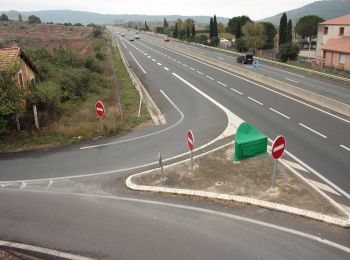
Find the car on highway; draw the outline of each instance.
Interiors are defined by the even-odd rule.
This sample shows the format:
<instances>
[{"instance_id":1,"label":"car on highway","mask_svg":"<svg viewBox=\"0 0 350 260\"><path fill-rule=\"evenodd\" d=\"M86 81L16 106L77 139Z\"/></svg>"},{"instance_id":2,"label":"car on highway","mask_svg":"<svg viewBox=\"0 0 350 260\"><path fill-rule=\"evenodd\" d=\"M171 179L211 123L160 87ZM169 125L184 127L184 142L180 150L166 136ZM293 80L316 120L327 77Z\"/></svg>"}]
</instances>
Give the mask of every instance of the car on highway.
<instances>
[{"instance_id":1,"label":"car on highway","mask_svg":"<svg viewBox=\"0 0 350 260\"><path fill-rule=\"evenodd\" d=\"M120 35L123 37L125 37L125 34L123 33Z\"/></svg>"},{"instance_id":2,"label":"car on highway","mask_svg":"<svg viewBox=\"0 0 350 260\"><path fill-rule=\"evenodd\" d=\"M171 39L167 36L165 36L164 39L165 42L169 42L170 40Z\"/></svg>"},{"instance_id":3,"label":"car on highway","mask_svg":"<svg viewBox=\"0 0 350 260\"><path fill-rule=\"evenodd\" d=\"M129 41L134 41L134 37L129 37Z\"/></svg>"},{"instance_id":4,"label":"car on highway","mask_svg":"<svg viewBox=\"0 0 350 260\"><path fill-rule=\"evenodd\" d=\"M247 53L247 54L240 56L238 56L236 60L237 60L238 63L247 64L252 64L254 59L253 60L254 55L250 53Z\"/></svg>"},{"instance_id":5,"label":"car on highway","mask_svg":"<svg viewBox=\"0 0 350 260\"><path fill-rule=\"evenodd\" d=\"M140 39L140 37L138 33L135 33L135 37L133 38L137 39Z\"/></svg>"}]
</instances>

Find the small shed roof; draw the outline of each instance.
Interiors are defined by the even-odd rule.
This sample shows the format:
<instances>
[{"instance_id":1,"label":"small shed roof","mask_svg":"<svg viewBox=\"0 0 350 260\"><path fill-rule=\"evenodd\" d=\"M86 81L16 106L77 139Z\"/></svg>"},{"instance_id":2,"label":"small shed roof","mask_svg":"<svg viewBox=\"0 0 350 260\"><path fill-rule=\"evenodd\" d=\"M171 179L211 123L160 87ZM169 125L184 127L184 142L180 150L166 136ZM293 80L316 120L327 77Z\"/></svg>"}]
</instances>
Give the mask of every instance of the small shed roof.
<instances>
[{"instance_id":1,"label":"small shed roof","mask_svg":"<svg viewBox=\"0 0 350 260\"><path fill-rule=\"evenodd\" d=\"M19 57L35 72L37 72L37 69L34 64L30 61L29 57L25 54L21 48L17 47L13 47L9 48L0 48L0 70L3 69L4 69L10 65Z\"/></svg>"}]
</instances>

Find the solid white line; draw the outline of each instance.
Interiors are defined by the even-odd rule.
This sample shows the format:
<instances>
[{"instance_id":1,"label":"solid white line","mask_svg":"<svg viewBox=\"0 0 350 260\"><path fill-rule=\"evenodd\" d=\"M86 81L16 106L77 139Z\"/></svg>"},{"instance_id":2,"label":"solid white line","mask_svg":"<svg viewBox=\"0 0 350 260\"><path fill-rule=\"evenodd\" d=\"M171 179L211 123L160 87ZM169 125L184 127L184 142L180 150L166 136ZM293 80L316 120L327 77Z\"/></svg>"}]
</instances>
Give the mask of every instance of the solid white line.
<instances>
[{"instance_id":1,"label":"solid white line","mask_svg":"<svg viewBox=\"0 0 350 260\"><path fill-rule=\"evenodd\" d=\"M288 119L290 119L290 117L272 108L270 108L268 109Z\"/></svg>"},{"instance_id":2,"label":"solid white line","mask_svg":"<svg viewBox=\"0 0 350 260\"><path fill-rule=\"evenodd\" d=\"M51 249L37 246L19 243L12 242L8 241L0 240L0 246L25 250L33 252L40 253L60 258L64 259L81 260L90 260L94 258L89 258L81 256L63 252L56 250Z\"/></svg>"},{"instance_id":3,"label":"solid white line","mask_svg":"<svg viewBox=\"0 0 350 260\"><path fill-rule=\"evenodd\" d=\"M260 105L263 105L263 103L254 99L250 97L247 98L251 100L254 102L255 102Z\"/></svg>"},{"instance_id":4,"label":"solid white line","mask_svg":"<svg viewBox=\"0 0 350 260\"><path fill-rule=\"evenodd\" d=\"M212 80L213 80L215 79L209 76L207 74L206 77Z\"/></svg>"},{"instance_id":5,"label":"solid white line","mask_svg":"<svg viewBox=\"0 0 350 260\"><path fill-rule=\"evenodd\" d=\"M202 208L197 207L171 203L140 199L125 197L120 197L108 195L100 195L81 193L57 192L51 192L36 190L27 190L22 192L39 193L49 194L48 193L59 195L78 197L94 198L115 200L146 204L173 208L208 214L225 218L239 221L276 230L294 235L332 247L350 254L350 248L345 246L320 237L305 233L304 232L288 228L249 218L235 215L228 213Z\"/></svg>"},{"instance_id":6,"label":"solid white line","mask_svg":"<svg viewBox=\"0 0 350 260\"><path fill-rule=\"evenodd\" d=\"M219 81L216 82L219 83L219 84L224 86L227 87L227 85Z\"/></svg>"},{"instance_id":7,"label":"solid white line","mask_svg":"<svg viewBox=\"0 0 350 260\"><path fill-rule=\"evenodd\" d=\"M341 145L339 146L345 149L345 150L350 151L350 148L347 147L343 145Z\"/></svg>"},{"instance_id":8,"label":"solid white line","mask_svg":"<svg viewBox=\"0 0 350 260\"><path fill-rule=\"evenodd\" d=\"M163 68L167 71L169 71L169 68L165 67Z\"/></svg>"},{"instance_id":9,"label":"solid white line","mask_svg":"<svg viewBox=\"0 0 350 260\"><path fill-rule=\"evenodd\" d=\"M154 59L152 59L152 61L157 61Z\"/></svg>"},{"instance_id":10,"label":"solid white line","mask_svg":"<svg viewBox=\"0 0 350 260\"><path fill-rule=\"evenodd\" d=\"M158 62L157 65L161 66L162 64Z\"/></svg>"},{"instance_id":11,"label":"solid white line","mask_svg":"<svg viewBox=\"0 0 350 260\"><path fill-rule=\"evenodd\" d=\"M299 82L288 78L284 78L287 80L298 84Z\"/></svg>"},{"instance_id":12,"label":"solid white line","mask_svg":"<svg viewBox=\"0 0 350 260\"><path fill-rule=\"evenodd\" d=\"M128 49L126 45L125 45L123 41L122 42L122 43L126 49Z\"/></svg>"},{"instance_id":13,"label":"solid white line","mask_svg":"<svg viewBox=\"0 0 350 260\"><path fill-rule=\"evenodd\" d=\"M245 78L232 73L207 63L196 59L184 54L177 51L160 46L157 45L158 47L167 49L168 50L172 52L183 56L187 58L197 62L213 68L220 71L232 76L240 79L265 89L269 91L277 94L304 105L314 109L328 115L343 121L350 124L350 121L321 109L309 104L297 99L267 87ZM294 74L303 77L305 77L304 76L296 74ZM272 68L278 70L283 71L283 70ZM288 71L284 71L284 72L289 73Z\"/></svg>"},{"instance_id":14,"label":"solid white line","mask_svg":"<svg viewBox=\"0 0 350 260\"><path fill-rule=\"evenodd\" d=\"M324 135L309 127L301 123L298 124L303 127L316 134L324 138L326 138L328 137Z\"/></svg>"},{"instance_id":15,"label":"solid white line","mask_svg":"<svg viewBox=\"0 0 350 260\"><path fill-rule=\"evenodd\" d=\"M297 76L304 78L306 78L302 75L298 74L287 71L280 69L279 69L269 66L261 64L261 66L267 67L271 69L272 69L286 73Z\"/></svg>"},{"instance_id":16,"label":"solid white line","mask_svg":"<svg viewBox=\"0 0 350 260\"><path fill-rule=\"evenodd\" d=\"M202 72L198 71L197 72L198 74L203 75L204 75Z\"/></svg>"},{"instance_id":17,"label":"solid white line","mask_svg":"<svg viewBox=\"0 0 350 260\"><path fill-rule=\"evenodd\" d=\"M135 61L137 64L141 69L144 73L145 75L146 73L146 72L136 59L132 54L130 51L129 52L131 56Z\"/></svg>"},{"instance_id":18,"label":"solid white line","mask_svg":"<svg viewBox=\"0 0 350 260\"><path fill-rule=\"evenodd\" d=\"M132 141L147 137L155 135L166 131L176 126L183 121L184 117L184 115L183 113L175 104L164 92L165 91L161 90L160 91L164 96L173 106L178 112L180 115L180 119L174 124L162 130L148 134L141 136L125 140L118 141L114 142L101 144L97 145L83 147L79 148L82 150L85 149L89 149L98 147L105 146Z\"/></svg>"},{"instance_id":19,"label":"solid white line","mask_svg":"<svg viewBox=\"0 0 350 260\"><path fill-rule=\"evenodd\" d=\"M327 192L340 196L342 195L340 194L333 189L329 186L325 184L318 182L314 180L308 179L309 183L310 182L318 188L324 191L328 191Z\"/></svg>"},{"instance_id":20,"label":"solid white line","mask_svg":"<svg viewBox=\"0 0 350 260\"><path fill-rule=\"evenodd\" d=\"M233 88L230 88L231 90L241 95L243 95L243 93Z\"/></svg>"}]
</instances>

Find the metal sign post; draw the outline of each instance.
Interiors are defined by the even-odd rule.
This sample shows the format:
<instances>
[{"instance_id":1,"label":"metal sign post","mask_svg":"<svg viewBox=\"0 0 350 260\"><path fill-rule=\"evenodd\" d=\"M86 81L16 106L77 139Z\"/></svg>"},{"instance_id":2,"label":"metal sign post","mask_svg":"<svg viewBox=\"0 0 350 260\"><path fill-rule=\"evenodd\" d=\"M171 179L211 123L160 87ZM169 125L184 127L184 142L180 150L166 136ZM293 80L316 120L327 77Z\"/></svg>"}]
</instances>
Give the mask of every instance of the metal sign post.
<instances>
[{"instance_id":1,"label":"metal sign post","mask_svg":"<svg viewBox=\"0 0 350 260\"><path fill-rule=\"evenodd\" d=\"M281 136L277 136L277 137L274 141L271 148L271 154L274 159L274 163L272 179L272 187L275 188L276 182L277 163L278 159L281 157L284 152L286 144L286 141L284 137L280 135Z\"/></svg>"},{"instance_id":2,"label":"metal sign post","mask_svg":"<svg viewBox=\"0 0 350 260\"><path fill-rule=\"evenodd\" d=\"M276 182L276 177L277 163L278 160L276 158L274 161L273 173L272 178L272 187L275 188Z\"/></svg>"},{"instance_id":3,"label":"metal sign post","mask_svg":"<svg viewBox=\"0 0 350 260\"><path fill-rule=\"evenodd\" d=\"M161 170L162 178L164 176L163 165L161 154L159 151L159 163Z\"/></svg>"}]
</instances>

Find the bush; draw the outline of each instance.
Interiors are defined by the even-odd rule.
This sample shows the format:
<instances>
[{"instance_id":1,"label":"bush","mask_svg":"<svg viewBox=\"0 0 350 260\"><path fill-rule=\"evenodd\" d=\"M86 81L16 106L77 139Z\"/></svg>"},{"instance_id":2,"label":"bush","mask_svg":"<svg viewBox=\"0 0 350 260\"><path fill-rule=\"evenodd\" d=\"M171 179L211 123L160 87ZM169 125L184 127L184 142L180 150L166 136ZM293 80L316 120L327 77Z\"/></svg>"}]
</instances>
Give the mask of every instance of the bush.
<instances>
[{"instance_id":1,"label":"bush","mask_svg":"<svg viewBox=\"0 0 350 260\"><path fill-rule=\"evenodd\" d=\"M236 40L236 49L240 52L246 52L248 50L246 44L246 42L241 38L240 38Z\"/></svg>"},{"instance_id":2,"label":"bush","mask_svg":"<svg viewBox=\"0 0 350 260\"><path fill-rule=\"evenodd\" d=\"M32 15L28 17L28 23L36 23L41 24L41 21L39 17Z\"/></svg>"},{"instance_id":3,"label":"bush","mask_svg":"<svg viewBox=\"0 0 350 260\"><path fill-rule=\"evenodd\" d=\"M285 43L280 46L279 51L277 55L277 57L280 61L285 62L289 60L296 60L300 51L300 49L298 45L293 43Z\"/></svg>"},{"instance_id":4,"label":"bush","mask_svg":"<svg viewBox=\"0 0 350 260\"><path fill-rule=\"evenodd\" d=\"M217 46L219 44L220 40L218 37L215 36L210 39L210 44L213 46Z\"/></svg>"},{"instance_id":5,"label":"bush","mask_svg":"<svg viewBox=\"0 0 350 260\"><path fill-rule=\"evenodd\" d=\"M48 82L39 83L36 87L34 91L34 96L35 100L39 105L42 108L51 112L58 113L60 112L62 108L61 97L61 91L60 86L56 83L52 81L46 81Z\"/></svg>"},{"instance_id":6,"label":"bush","mask_svg":"<svg viewBox=\"0 0 350 260\"><path fill-rule=\"evenodd\" d=\"M95 38L99 38L103 33L103 28L100 26L95 26L92 32L93 37Z\"/></svg>"}]
</instances>

